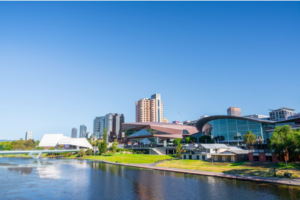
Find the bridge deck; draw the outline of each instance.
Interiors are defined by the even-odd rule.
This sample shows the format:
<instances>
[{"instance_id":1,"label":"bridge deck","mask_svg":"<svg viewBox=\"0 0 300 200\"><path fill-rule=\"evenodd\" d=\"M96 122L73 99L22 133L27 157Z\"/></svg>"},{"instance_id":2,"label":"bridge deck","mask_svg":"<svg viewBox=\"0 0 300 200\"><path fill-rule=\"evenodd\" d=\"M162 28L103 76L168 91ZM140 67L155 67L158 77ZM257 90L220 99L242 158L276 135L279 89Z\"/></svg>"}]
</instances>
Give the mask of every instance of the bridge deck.
<instances>
[{"instance_id":1,"label":"bridge deck","mask_svg":"<svg viewBox=\"0 0 300 200\"><path fill-rule=\"evenodd\" d=\"M0 155L3 154L1 155L10 154L32 154L49 153L62 153L73 152L77 152L81 149L72 149L68 150L25 150L9 151L0 151Z\"/></svg>"}]
</instances>

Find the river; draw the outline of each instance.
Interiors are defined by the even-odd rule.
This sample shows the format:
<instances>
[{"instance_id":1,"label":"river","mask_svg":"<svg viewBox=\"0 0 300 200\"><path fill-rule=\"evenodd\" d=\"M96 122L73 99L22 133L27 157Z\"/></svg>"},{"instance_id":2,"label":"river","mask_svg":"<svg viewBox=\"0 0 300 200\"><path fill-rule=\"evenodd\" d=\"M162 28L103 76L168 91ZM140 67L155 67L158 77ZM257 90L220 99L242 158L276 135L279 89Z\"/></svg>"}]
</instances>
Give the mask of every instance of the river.
<instances>
[{"instance_id":1,"label":"river","mask_svg":"<svg viewBox=\"0 0 300 200\"><path fill-rule=\"evenodd\" d=\"M51 159L43 158L38 161L26 158L0 158L0 199L52 199L79 199L83 200L90 199L107 199L111 200L118 199L162 199L171 200L178 199L182 200L185 199L226 200L230 199L245 200L255 200L300 199L300 187L277 185L213 177L151 170L86 161L59 159Z\"/></svg>"}]
</instances>

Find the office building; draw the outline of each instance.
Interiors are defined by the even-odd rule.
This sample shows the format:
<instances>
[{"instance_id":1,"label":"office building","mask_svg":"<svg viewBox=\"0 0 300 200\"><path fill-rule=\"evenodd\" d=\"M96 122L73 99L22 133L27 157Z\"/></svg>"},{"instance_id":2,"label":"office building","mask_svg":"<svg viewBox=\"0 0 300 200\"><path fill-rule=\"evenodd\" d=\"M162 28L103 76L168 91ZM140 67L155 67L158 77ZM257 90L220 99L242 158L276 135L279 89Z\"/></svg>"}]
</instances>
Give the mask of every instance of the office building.
<instances>
[{"instance_id":1,"label":"office building","mask_svg":"<svg viewBox=\"0 0 300 200\"><path fill-rule=\"evenodd\" d=\"M122 132L122 123L126 122L125 121L125 118L123 114L113 113L109 113L104 116L100 117L96 117L94 120L94 136L96 136L98 138L102 138L104 133L104 129L105 127L107 131L106 133L108 137L108 142L112 142L115 139L121 140L124 136Z\"/></svg>"},{"instance_id":2,"label":"office building","mask_svg":"<svg viewBox=\"0 0 300 200\"><path fill-rule=\"evenodd\" d=\"M25 135L25 140L33 139L32 138L32 131L27 131Z\"/></svg>"},{"instance_id":3,"label":"office building","mask_svg":"<svg viewBox=\"0 0 300 200\"><path fill-rule=\"evenodd\" d=\"M241 116L241 109L237 107L229 107L227 110L227 115L232 116Z\"/></svg>"},{"instance_id":4,"label":"office building","mask_svg":"<svg viewBox=\"0 0 300 200\"><path fill-rule=\"evenodd\" d=\"M284 107L274 110L271 110L270 115L270 120L273 121L277 121L288 120L286 119L290 118L296 114L295 109Z\"/></svg>"},{"instance_id":5,"label":"office building","mask_svg":"<svg viewBox=\"0 0 300 200\"><path fill-rule=\"evenodd\" d=\"M77 128L72 128L71 134L71 138L77 138Z\"/></svg>"},{"instance_id":6,"label":"office building","mask_svg":"<svg viewBox=\"0 0 300 200\"><path fill-rule=\"evenodd\" d=\"M87 137L86 136L87 131L87 127L84 125L80 125L80 136L78 137L83 138Z\"/></svg>"},{"instance_id":7,"label":"office building","mask_svg":"<svg viewBox=\"0 0 300 200\"><path fill-rule=\"evenodd\" d=\"M161 95L159 94L153 94L150 99L148 98L143 98L136 102L136 122L163 122L164 120L163 103L161 99Z\"/></svg>"},{"instance_id":8,"label":"office building","mask_svg":"<svg viewBox=\"0 0 300 200\"><path fill-rule=\"evenodd\" d=\"M93 131L94 137L101 138L103 136L103 132L105 125L105 116L101 116L103 117L96 117L94 120L93 126L94 124Z\"/></svg>"}]
</instances>

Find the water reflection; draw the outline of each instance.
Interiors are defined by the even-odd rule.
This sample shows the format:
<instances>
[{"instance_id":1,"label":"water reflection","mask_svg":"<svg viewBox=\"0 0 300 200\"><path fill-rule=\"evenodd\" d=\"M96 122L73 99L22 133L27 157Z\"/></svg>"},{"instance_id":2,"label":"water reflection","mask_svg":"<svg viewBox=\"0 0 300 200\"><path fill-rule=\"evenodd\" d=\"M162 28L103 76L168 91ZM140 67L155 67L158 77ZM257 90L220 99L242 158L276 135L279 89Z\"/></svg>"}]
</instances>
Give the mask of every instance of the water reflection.
<instances>
[{"instance_id":1,"label":"water reflection","mask_svg":"<svg viewBox=\"0 0 300 200\"><path fill-rule=\"evenodd\" d=\"M72 160L52 159L43 159L39 162L29 159L25 160L4 160L0 159L0 199L108 199L112 200L117 199L177 199L215 199L219 200L238 199L272 200L281 199L300 199L300 191L298 187L273 185L253 182L242 181L231 179L219 178L153 170L147 170L138 168L101 163Z\"/></svg>"},{"instance_id":2,"label":"water reflection","mask_svg":"<svg viewBox=\"0 0 300 200\"><path fill-rule=\"evenodd\" d=\"M61 177L61 174L60 167L55 165L51 165L49 166L37 167L37 171L39 175L39 178L58 179L62 178Z\"/></svg>"},{"instance_id":3,"label":"water reflection","mask_svg":"<svg viewBox=\"0 0 300 200\"><path fill-rule=\"evenodd\" d=\"M8 168L9 171L19 173L22 175L27 175L31 173L32 173L33 168L32 170L32 168L24 167L20 167L16 168Z\"/></svg>"}]
</instances>

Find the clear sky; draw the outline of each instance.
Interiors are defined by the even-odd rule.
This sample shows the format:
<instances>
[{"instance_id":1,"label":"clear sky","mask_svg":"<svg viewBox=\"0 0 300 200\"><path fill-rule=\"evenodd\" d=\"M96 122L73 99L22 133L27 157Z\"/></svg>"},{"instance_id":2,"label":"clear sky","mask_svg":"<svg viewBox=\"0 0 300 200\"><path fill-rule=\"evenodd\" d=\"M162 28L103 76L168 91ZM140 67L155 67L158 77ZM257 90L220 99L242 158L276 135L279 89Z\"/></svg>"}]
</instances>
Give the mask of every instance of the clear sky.
<instances>
[{"instance_id":1,"label":"clear sky","mask_svg":"<svg viewBox=\"0 0 300 200\"><path fill-rule=\"evenodd\" d=\"M42 135L48 133L62 133L70 137L72 128L85 124L91 133L94 118L111 112L124 113L126 122L135 122L135 101L159 92L164 103L165 117L170 121L176 120L179 111L179 121L197 119L203 115L226 114L226 109L232 105L242 108L242 115L255 114L268 114L268 109L275 109L284 106L294 108L300 113L299 79L300 75L300 2L0 2L0 139L15 139L24 138L26 131L33 131L34 139L41 139Z\"/></svg>"}]
</instances>

